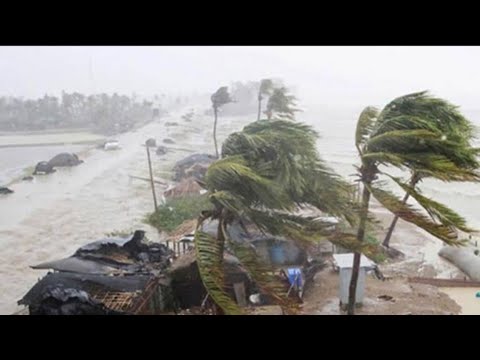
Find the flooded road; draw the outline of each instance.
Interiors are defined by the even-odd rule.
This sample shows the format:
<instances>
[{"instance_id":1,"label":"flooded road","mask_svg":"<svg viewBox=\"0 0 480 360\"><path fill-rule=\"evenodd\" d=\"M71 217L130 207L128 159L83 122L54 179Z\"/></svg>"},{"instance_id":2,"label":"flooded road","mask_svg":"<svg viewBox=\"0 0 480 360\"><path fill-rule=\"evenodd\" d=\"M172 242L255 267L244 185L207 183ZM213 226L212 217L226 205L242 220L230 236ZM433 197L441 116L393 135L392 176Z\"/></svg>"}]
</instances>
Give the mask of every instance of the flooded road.
<instances>
[{"instance_id":1,"label":"flooded road","mask_svg":"<svg viewBox=\"0 0 480 360\"><path fill-rule=\"evenodd\" d=\"M0 198L0 314L10 314L19 309L16 303L45 272L29 269L30 265L69 256L81 245L102 237L111 232L140 229L146 230L148 239L160 240L159 234L143 221L145 215L154 209L150 186L146 181L131 179L128 175L148 177L146 150L143 144L150 137L155 137L159 145L163 144L162 139L169 137L177 143L167 147L182 148L161 157L152 152L152 162L156 178L166 178L175 161L189 155L188 148L192 152L205 151L213 153L212 135L212 119L208 117L199 117L196 122L185 122L179 118L184 113L178 113L149 124L134 132L117 136L123 149L108 152L96 149L89 150L82 157L86 162L74 168L58 169L56 173L46 176L36 176L34 182L17 182L9 186L16 193ZM218 138L221 142L230 132L240 130L250 119L220 118L222 125L219 129ZM178 122L179 126L164 127L164 122ZM157 185L157 196L165 189Z\"/></svg>"}]
</instances>

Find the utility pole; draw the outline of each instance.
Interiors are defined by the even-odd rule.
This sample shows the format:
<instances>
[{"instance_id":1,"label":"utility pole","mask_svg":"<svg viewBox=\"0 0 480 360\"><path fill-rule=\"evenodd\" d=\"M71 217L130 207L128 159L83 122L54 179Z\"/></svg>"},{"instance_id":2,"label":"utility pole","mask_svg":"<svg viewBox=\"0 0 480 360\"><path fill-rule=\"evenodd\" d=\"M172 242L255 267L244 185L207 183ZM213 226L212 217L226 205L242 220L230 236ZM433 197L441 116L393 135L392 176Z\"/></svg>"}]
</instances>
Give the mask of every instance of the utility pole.
<instances>
[{"instance_id":1,"label":"utility pole","mask_svg":"<svg viewBox=\"0 0 480 360\"><path fill-rule=\"evenodd\" d=\"M155 190L155 186L154 184L152 168L150 154L149 145L148 147L146 143L147 156L149 168L150 178L150 180L154 204L155 211L157 211L158 205L157 207L157 202Z\"/></svg>"}]
</instances>

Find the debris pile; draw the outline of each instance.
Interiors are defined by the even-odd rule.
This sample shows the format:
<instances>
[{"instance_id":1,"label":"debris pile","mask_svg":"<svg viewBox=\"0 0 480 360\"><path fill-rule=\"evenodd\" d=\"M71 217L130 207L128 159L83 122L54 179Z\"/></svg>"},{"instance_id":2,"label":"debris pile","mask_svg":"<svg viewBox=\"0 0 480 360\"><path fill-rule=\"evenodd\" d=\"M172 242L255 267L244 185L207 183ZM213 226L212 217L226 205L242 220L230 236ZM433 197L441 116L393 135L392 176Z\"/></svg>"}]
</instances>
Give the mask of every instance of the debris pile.
<instances>
[{"instance_id":1,"label":"debris pile","mask_svg":"<svg viewBox=\"0 0 480 360\"><path fill-rule=\"evenodd\" d=\"M145 242L145 231L137 230L132 237L122 238L110 238L99 240L81 247L70 257L63 259L32 266L35 269L50 269L55 272L50 272L35 285L18 303L29 307L30 314L153 314L165 311L172 307L172 298L169 278L163 274L170 264L172 256L172 251L162 244Z\"/></svg>"},{"instance_id":2,"label":"debris pile","mask_svg":"<svg viewBox=\"0 0 480 360\"><path fill-rule=\"evenodd\" d=\"M198 179L203 179L204 176L209 165L216 160L217 160L215 156L207 154L201 153L196 153L198 154L193 154L181 160L176 163L173 169L174 175L173 179L178 182L187 177L195 177Z\"/></svg>"}]
</instances>

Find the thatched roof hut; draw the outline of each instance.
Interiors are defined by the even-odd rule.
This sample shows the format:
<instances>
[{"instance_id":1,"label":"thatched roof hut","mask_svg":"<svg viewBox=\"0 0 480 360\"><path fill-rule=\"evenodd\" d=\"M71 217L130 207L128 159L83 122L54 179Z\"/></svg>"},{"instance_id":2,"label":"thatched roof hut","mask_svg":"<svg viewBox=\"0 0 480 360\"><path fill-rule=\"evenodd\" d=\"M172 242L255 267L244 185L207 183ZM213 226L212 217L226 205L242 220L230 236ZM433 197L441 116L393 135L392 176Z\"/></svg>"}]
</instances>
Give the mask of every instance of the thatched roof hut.
<instances>
[{"instance_id":1,"label":"thatched roof hut","mask_svg":"<svg viewBox=\"0 0 480 360\"><path fill-rule=\"evenodd\" d=\"M163 194L165 198L171 198L182 197L188 195L196 195L201 194L203 189L193 177L188 178L184 179L174 187L165 191Z\"/></svg>"}]
</instances>

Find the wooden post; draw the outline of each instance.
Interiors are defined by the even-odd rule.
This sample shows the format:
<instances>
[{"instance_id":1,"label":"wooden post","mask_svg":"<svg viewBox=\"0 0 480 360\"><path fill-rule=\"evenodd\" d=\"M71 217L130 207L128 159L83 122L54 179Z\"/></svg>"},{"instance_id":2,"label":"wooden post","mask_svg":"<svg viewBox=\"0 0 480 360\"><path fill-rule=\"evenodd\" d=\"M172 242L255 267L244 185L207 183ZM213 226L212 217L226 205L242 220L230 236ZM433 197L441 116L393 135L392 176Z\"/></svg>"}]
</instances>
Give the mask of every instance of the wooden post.
<instances>
[{"instance_id":1,"label":"wooden post","mask_svg":"<svg viewBox=\"0 0 480 360\"><path fill-rule=\"evenodd\" d=\"M243 282L237 283L233 284L236 300L239 306L243 307L247 306L245 287L244 281Z\"/></svg>"},{"instance_id":2,"label":"wooden post","mask_svg":"<svg viewBox=\"0 0 480 360\"><path fill-rule=\"evenodd\" d=\"M152 167L151 164L150 151L148 146L146 146L147 154L149 169L150 176L150 180L152 191L153 196L154 204L155 211L157 211L158 205L157 207L157 202L153 177Z\"/></svg>"}]
</instances>

